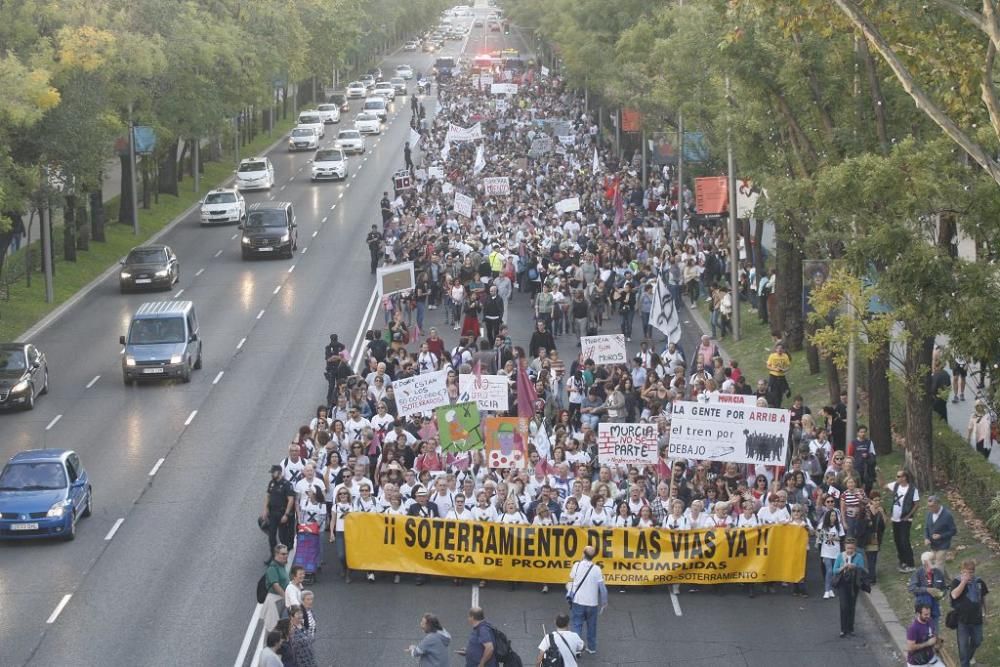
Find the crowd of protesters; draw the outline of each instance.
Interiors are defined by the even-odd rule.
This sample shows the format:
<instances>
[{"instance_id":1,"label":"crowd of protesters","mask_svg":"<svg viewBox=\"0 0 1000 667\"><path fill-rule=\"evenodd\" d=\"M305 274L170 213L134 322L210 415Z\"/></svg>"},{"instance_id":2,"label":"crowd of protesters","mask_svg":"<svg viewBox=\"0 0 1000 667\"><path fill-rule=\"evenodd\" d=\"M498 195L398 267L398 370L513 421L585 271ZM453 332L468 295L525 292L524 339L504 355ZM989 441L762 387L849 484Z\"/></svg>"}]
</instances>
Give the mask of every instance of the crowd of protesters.
<instances>
[{"instance_id":1,"label":"crowd of protesters","mask_svg":"<svg viewBox=\"0 0 1000 667\"><path fill-rule=\"evenodd\" d=\"M814 415L787 383L790 359L778 341L753 386L737 360L724 362L713 339L727 335L736 298L756 303L764 319L776 275L758 276L743 259L735 292L727 281L730 258L724 229L696 223L687 207L681 208L671 170L654 171L644 186L633 165L614 162L600 141L596 121L561 81L534 71L492 71L493 79L517 82L517 96L495 96L467 66L438 85L438 113L414 124L421 159L411 169L415 182L382 200L382 223L366 239L375 264L415 263L415 289L383 298L384 325L370 332L360 358L353 359L335 334L324 350L328 394L290 441L286 455L274 467L261 522L270 537L268 588L286 604L287 618L267 628L300 647L316 625L300 587L323 569L352 582L345 558L345 517L355 511L508 523L689 529L787 523L809 532L809 565L823 572L823 599L841 598L841 637L853 634L857 592L873 584L884 530L892 524L900 572L915 573L909 531L921 497L904 469L888 487L877 485L875 448L864 427L847 435L845 400ZM530 416L531 446L524 469L490 468L481 452L442 452L433 413L400 418L392 385L401 378L446 369L452 400L457 399L460 373L503 375L508 378L510 415ZM792 452L784 466L666 459L672 401L714 401L724 392L754 395L758 405L777 407L790 398ZM675 303L710 300L712 329L693 350L662 342L650 323L653 283L663 275ZM601 422L654 422L659 428L660 462L646 467L602 465L597 456L596 431ZM627 365L603 366L580 354L579 336L615 332L642 340ZM809 597L805 580L765 585L764 592ZM449 126L470 127L478 122L482 139L448 141ZM514 303L532 314L528 330L512 330L511 310ZM510 188L492 195L484 191L483 177L507 177ZM454 210L455 192L476 201L471 217ZM580 210L557 213L555 202L577 196ZM398 584L404 574L363 572L366 581L389 575ZM296 553L291 575L282 573L292 547ZM888 491L894 503L887 517L880 496ZM520 372L530 380L530 391L517 390ZM934 588L917 577L913 590Z\"/></svg>"}]
</instances>

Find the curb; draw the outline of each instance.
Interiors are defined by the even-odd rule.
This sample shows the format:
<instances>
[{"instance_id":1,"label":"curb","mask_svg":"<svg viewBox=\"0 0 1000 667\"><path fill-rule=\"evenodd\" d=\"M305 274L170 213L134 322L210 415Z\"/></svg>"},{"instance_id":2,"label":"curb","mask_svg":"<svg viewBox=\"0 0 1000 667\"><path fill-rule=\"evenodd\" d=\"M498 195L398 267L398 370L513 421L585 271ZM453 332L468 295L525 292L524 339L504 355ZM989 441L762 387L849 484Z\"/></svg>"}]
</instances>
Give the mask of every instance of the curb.
<instances>
[{"instance_id":1,"label":"curb","mask_svg":"<svg viewBox=\"0 0 1000 667\"><path fill-rule=\"evenodd\" d=\"M53 324L69 310L97 288L102 283L111 277L117 269L118 265L114 264L77 291L65 301L20 335L15 340L30 340ZM173 229L200 206L200 202L195 202L142 243L154 243ZM269 153L276 149L284 140L284 135L266 148L263 152ZM235 181L235 176L230 176L221 183L212 187L223 187Z\"/></svg>"}]
</instances>

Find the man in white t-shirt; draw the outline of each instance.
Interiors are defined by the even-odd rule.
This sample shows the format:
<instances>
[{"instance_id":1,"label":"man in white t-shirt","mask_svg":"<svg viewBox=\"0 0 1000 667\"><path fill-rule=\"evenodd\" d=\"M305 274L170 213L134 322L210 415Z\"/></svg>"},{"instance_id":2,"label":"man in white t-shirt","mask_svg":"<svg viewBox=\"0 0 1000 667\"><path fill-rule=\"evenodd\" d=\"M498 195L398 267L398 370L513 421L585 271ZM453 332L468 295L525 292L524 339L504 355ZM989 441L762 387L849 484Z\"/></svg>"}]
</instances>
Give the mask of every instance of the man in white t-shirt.
<instances>
[{"instance_id":1,"label":"man in white t-shirt","mask_svg":"<svg viewBox=\"0 0 1000 667\"><path fill-rule=\"evenodd\" d=\"M596 554L595 548L589 545L584 548L582 559L573 565L567 585L567 598L571 608L573 631L579 636L585 624L587 629L587 653L594 654L597 650L597 617L607 604L607 592L601 568L593 560Z\"/></svg>"},{"instance_id":2,"label":"man in white t-shirt","mask_svg":"<svg viewBox=\"0 0 1000 667\"><path fill-rule=\"evenodd\" d=\"M569 629L569 616L565 614L558 614L555 619L556 630L545 635L539 645L539 654L535 662L540 665L552 642L557 647L562 658L564 667L578 667L577 657L583 650L585 645L583 639L575 632Z\"/></svg>"},{"instance_id":3,"label":"man in white t-shirt","mask_svg":"<svg viewBox=\"0 0 1000 667\"><path fill-rule=\"evenodd\" d=\"M349 417L344 423L344 427L350 442L361 440L364 430L368 428L373 428L369 420L361 416L357 407L353 406L349 410Z\"/></svg>"},{"instance_id":4,"label":"man in white t-shirt","mask_svg":"<svg viewBox=\"0 0 1000 667\"><path fill-rule=\"evenodd\" d=\"M902 470L898 470L894 481L885 486L892 494L892 501L891 519L894 541L896 546L899 572L914 572L914 556L910 539L912 520L918 506L919 492L911 480L909 472Z\"/></svg>"},{"instance_id":5,"label":"man in white t-shirt","mask_svg":"<svg viewBox=\"0 0 1000 667\"><path fill-rule=\"evenodd\" d=\"M297 501L298 505L302 505L308 497L308 491L313 488L326 498L326 492L324 483L322 479L316 475L315 463L308 462L303 470L302 477L295 483L293 487L297 495Z\"/></svg>"}]
</instances>

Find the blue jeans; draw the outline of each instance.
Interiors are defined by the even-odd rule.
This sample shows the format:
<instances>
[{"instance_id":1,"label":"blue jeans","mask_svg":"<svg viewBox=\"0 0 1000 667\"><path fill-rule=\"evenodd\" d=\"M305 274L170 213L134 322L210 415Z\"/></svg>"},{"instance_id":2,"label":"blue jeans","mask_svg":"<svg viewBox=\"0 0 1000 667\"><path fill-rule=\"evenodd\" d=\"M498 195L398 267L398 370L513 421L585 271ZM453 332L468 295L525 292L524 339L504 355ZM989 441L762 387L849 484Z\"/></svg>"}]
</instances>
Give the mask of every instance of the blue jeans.
<instances>
[{"instance_id":1,"label":"blue jeans","mask_svg":"<svg viewBox=\"0 0 1000 667\"><path fill-rule=\"evenodd\" d=\"M587 606L571 603L571 627L579 636L584 637L582 632L585 621L587 629L586 643L590 650L597 651L597 620L599 608L596 606ZM981 625L980 628L980 638L981 636Z\"/></svg>"},{"instance_id":2,"label":"blue jeans","mask_svg":"<svg viewBox=\"0 0 1000 667\"><path fill-rule=\"evenodd\" d=\"M983 628L982 624L974 625L959 623L957 630L957 639L959 652L960 664L963 667L969 667L971 661L974 656L976 650L982 642L983 634Z\"/></svg>"},{"instance_id":3,"label":"blue jeans","mask_svg":"<svg viewBox=\"0 0 1000 667\"><path fill-rule=\"evenodd\" d=\"M418 326L422 331L424 328L424 319L426 307L426 302L423 300L418 300L417 303L416 314L416 318Z\"/></svg>"},{"instance_id":4,"label":"blue jeans","mask_svg":"<svg viewBox=\"0 0 1000 667\"><path fill-rule=\"evenodd\" d=\"M634 316L634 310L628 308L621 311L621 333L627 337L625 338L631 338L632 332L632 327Z\"/></svg>"},{"instance_id":5,"label":"blue jeans","mask_svg":"<svg viewBox=\"0 0 1000 667\"><path fill-rule=\"evenodd\" d=\"M822 558L825 566L824 592L833 591L833 586L832 582L834 574L833 570L835 562L835 558Z\"/></svg>"}]
</instances>

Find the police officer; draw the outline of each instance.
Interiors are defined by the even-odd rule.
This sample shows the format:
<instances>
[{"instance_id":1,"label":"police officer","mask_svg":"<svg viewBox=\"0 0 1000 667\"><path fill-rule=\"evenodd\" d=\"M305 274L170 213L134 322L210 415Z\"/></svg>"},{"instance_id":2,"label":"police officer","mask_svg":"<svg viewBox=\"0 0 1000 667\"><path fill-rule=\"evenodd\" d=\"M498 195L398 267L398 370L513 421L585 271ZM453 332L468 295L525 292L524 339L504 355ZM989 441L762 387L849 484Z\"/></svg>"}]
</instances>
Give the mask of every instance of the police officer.
<instances>
[{"instance_id":1,"label":"police officer","mask_svg":"<svg viewBox=\"0 0 1000 667\"><path fill-rule=\"evenodd\" d=\"M264 512L261 515L261 520L267 522L267 529L270 548L270 553L274 553L274 547L279 541L286 546L292 546L295 525L294 510L296 494L290 482L283 478L281 465L272 465L270 471L272 476L267 488ZM271 560L269 556L267 563Z\"/></svg>"},{"instance_id":2,"label":"police officer","mask_svg":"<svg viewBox=\"0 0 1000 667\"><path fill-rule=\"evenodd\" d=\"M326 378L328 382L327 405L331 406L337 401L338 389L339 385L345 382L351 375L351 370L348 365L339 354L328 358L329 365L325 373Z\"/></svg>"},{"instance_id":3,"label":"police officer","mask_svg":"<svg viewBox=\"0 0 1000 667\"><path fill-rule=\"evenodd\" d=\"M383 235L377 231L377 225L372 225L371 229L366 238L366 242L370 253L371 266L371 273L375 275L383 241ZM387 198L383 198L383 221L385 224L385 208L388 204Z\"/></svg>"},{"instance_id":4,"label":"police officer","mask_svg":"<svg viewBox=\"0 0 1000 667\"><path fill-rule=\"evenodd\" d=\"M412 151L408 141L404 143L404 148L403 150L404 154L405 168L412 173L414 166L412 159Z\"/></svg>"},{"instance_id":5,"label":"police officer","mask_svg":"<svg viewBox=\"0 0 1000 667\"><path fill-rule=\"evenodd\" d=\"M418 107L419 101L415 93L411 95L410 101L412 116L414 118L416 118L418 113Z\"/></svg>"},{"instance_id":6,"label":"police officer","mask_svg":"<svg viewBox=\"0 0 1000 667\"><path fill-rule=\"evenodd\" d=\"M385 229L393 216L391 202L388 196L388 192L384 191L380 204L381 217L382 216L383 229Z\"/></svg>"},{"instance_id":7,"label":"police officer","mask_svg":"<svg viewBox=\"0 0 1000 667\"><path fill-rule=\"evenodd\" d=\"M327 370L329 370L332 363L333 356L334 357L340 356L341 352L345 349L345 345L339 342L339 338L337 334L330 334L330 343L326 345L324 351L324 357Z\"/></svg>"}]
</instances>

